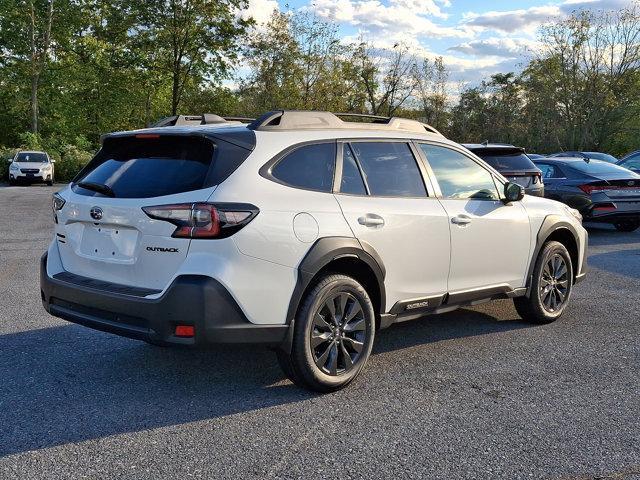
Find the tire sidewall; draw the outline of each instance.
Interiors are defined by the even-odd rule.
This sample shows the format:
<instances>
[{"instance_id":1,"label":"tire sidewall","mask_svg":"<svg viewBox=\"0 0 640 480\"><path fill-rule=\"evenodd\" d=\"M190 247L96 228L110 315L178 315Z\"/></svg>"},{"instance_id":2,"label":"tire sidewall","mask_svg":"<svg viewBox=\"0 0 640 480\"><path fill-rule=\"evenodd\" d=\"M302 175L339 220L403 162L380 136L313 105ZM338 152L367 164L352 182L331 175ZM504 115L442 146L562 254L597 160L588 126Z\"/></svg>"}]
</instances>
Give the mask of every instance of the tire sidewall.
<instances>
[{"instance_id":1,"label":"tire sidewall","mask_svg":"<svg viewBox=\"0 0 640 480\"><path fill-rule=\"evenodd\" d=\"M554 320L560 317L564 312L570 301L573 288L573 267L570 255L564 245L555 241L551 241L543 249L537 260L532 285L531 300L534 306L539 313L549 320ZM540 281L542 276L542 272L547 261L555 254L559 254L563 257L568 269L568 288L566 297L561 308L554 312L550 312L544 307L540 293Z\"/></svg>"},{"instance_id":2,"label":"tire sidewall","mask_svg":"<svg viewBox=\"0 0 640 480\"><path fill-rule=\"evenodd\" d=\"M314 296L306 300L296 322L296 335L294 343L294 350L296 355L300 355L306 367L303 373L305 376L309 375L312 382L324 385L329 389L341 387L352 381L359 373L367 362L371 352L375 335L375 315L372 303L367 293L359 283L350 277L339 275L321 287L319 291L313 290ZM320 306L331 296L341 292L345 292L351 294L360 302L366 322L367 333L362 353L357 365L348 372L336 376L332 376L325 373L316 365L313 356L310 339L313 326L313 317Z\"/></svg>"}]
</instances>

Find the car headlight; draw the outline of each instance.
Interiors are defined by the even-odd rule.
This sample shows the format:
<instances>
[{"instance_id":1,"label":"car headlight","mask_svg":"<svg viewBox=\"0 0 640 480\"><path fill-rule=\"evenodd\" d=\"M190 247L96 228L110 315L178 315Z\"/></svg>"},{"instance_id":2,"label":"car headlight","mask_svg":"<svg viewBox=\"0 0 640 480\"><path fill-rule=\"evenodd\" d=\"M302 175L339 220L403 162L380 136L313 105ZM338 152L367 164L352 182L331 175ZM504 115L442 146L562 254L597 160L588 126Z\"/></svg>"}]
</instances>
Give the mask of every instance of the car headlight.
<instances>
[{"instance_id":1,"label":"car headlight","mask_svg":"<svg viewBox=\"0 0 640 480\"><path fill-rule=\"evenodd\" d=\"M16 164L12 163L10 166L10 170L18 170L19 168Z\"/></svg>"},{"instance_id":2,"label":"car headlight","mask_svg":"<svg viewBox=\"0 0 640 480\"><path fill-rule=\"evenodd\" d=\"M581 214L578 210L575 209L565 205L564 208L567 213L571 215L580 222L582 222L583 218Z\"/></svg>"}]
</instances>

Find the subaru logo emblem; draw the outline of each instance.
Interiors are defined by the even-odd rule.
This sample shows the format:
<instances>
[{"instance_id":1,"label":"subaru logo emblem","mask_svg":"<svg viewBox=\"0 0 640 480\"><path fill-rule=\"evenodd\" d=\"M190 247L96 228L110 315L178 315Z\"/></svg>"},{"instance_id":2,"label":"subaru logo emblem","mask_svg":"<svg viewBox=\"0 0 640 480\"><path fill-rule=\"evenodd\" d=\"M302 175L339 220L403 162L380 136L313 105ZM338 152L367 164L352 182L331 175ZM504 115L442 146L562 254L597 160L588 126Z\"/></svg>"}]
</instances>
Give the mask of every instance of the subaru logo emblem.
<instances>
[{"instance_id":1,"label":"subaru logo emblem","mask_svg":"<svg viewBox=\"0 0 640 480\"><path fill-rule=\"evenodd\" d=\"M99 207L95 206L91 208L90 213L91 217L96 220L101 220L103 216L103 210Z\"/></svg>"}]
</instances>

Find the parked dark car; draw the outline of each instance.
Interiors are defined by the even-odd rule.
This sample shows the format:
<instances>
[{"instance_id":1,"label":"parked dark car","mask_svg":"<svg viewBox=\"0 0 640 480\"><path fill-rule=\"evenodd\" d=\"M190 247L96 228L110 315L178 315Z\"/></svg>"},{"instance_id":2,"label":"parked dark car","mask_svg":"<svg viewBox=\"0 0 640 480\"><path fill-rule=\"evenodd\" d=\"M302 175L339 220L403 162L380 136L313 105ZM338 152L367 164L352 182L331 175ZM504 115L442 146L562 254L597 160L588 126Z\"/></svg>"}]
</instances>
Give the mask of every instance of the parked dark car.
<instances>
[{"instance_id":1,"label":"parked dark car","mask_svg":"<svg viewBox=\"0 0 640 480\"><path fill-rule=\"evenodd\" d=\"M536 167L523 148L507 144L500 144L485 143L481 144L463 144L463 146L472 152L483 160L497 170L510 181L517 183L525 188L525 192L530 195L544 196L544 186L540 170Z\"/></svg>"},{"instance_id":2,"label":"parked dark car","mask_svg":"<svg viewBox=\"0 0 640 480\"><path fill-rule=\"evenodd\" d=\"M527 152L526 155L532 160L543 158L547 157L546 156L546 155L539 154Z\"/></svg>"},{"instance_id":3,"label":"parked dark car","mask_svg":"<svg viewBox=\"0 0 640 480\"><path fill-rule=\"evenodd\" d=\"M579 158L566 158L556 157L536 160L535 164L542 172L545 185L545 197L560 201L581 212L584 221L611 223L620 231L631 232L640 227L640 175L617 165L602 161Z\"/></svg>"},{"instance_id":4,"label":"parked dark car","mask_svg":"<svg viewBox=\"0 0 640 480\"><path fill-rule=\"evenodd\" d=\"M567 151L563 152L559 152L548 155L548 157L558 157L577 158L590 159L604 161L610 163L617 163L618 159L612 155L600 152L580 151Z\"/></svg>"},{"instance_id":5,"label":"parked dark car","mask_svg":"<svg viewBox=\"0 0 640 480\"><path fill-rule=\"evenodd\" d=\"M630 153L618 161L617 165L619 165L632 171L636 173L640 174L640 150Z\"/></svg>"}]
</instances>

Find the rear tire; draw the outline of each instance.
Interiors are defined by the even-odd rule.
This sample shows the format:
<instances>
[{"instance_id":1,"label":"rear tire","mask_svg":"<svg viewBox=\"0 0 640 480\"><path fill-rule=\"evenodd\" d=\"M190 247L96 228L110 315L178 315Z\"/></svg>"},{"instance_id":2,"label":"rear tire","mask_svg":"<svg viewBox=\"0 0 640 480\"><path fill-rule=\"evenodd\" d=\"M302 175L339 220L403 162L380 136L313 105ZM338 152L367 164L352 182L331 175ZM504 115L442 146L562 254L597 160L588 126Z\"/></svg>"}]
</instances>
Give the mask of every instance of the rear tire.
<instances>
[{"instance_id":1,"label":"rear tire","mask_svg":"<svg viewBox=\"0 0 640 480\"><path fill-rule=\"evenodd\" d=\"M529 296L517 297L513 299L516 310L522 319L530 322L542 324L550 323L558 319L563 313L570 299L573 282L573 269L570 255L564 245L556 241L550 241L545 244L539 254L534 267L531 286Z\"/></svg>"},{"instance_id":2,"label":"rear tire","mask_svg":"<svg viewBox=\"0 0 640 480\"><path fill-rule=\"evenodd\" d=\"M632 232L636 230L640 227L640 221L636 220L627 220L623 221L617 222L613 225L618 231L623 232Z\"/></svg>"},{"instance_id":3,"label":"rear tire","mask_svg":"<svg viewBox=\"0 0 640 480\"><path fill-rule=\"evenodd\" d=\"M365 289L353 278L338 274L330 274L322 277L304 296L295 319L292 343L290 354L280 350L276 352L279 363L285 375L297 385L303 388L324 393L338 390L349 384L361 371L370 356L375 334L375 315L373 305Z\"/></svg>"}]
</instances>

